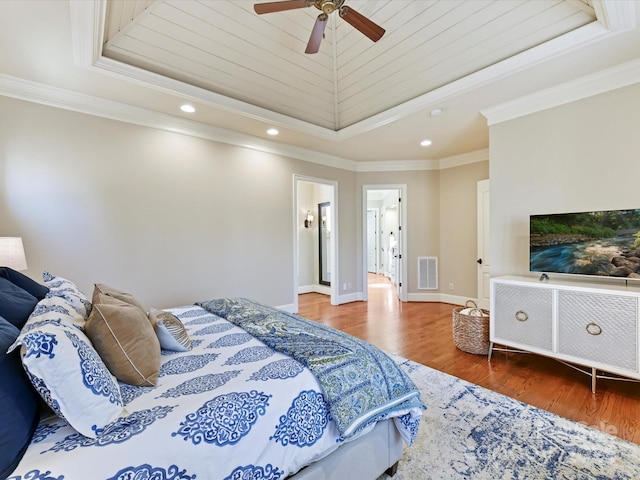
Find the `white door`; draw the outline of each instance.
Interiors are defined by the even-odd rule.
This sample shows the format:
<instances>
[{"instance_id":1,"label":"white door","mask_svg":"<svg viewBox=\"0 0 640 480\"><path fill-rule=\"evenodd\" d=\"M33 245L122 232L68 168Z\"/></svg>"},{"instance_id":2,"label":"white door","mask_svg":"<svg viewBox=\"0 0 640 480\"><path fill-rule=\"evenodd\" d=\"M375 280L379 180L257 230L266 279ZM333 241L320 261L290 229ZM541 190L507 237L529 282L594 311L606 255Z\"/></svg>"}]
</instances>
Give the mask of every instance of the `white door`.
<instances>
[{"instance_id":1,"label":"white door","mask_svg":"<svg viewBox=\"0 0 640 480\"><path fill-rule=\"evenodd\" d=\"M371 209L367 211L367 270L371 273L378 273L378 244L377 211Z\"/></svg>"},{"instance_id":2,"label":"white door","mask_svg":"<svg viewBox=\"0 0 640 480\"><path fill-rule=\"evenodd\" d=\"M401 247L403 244L403 224L402 207L403 209L401 191L397 190L398 200L398 230L396 239L397 241L397 247L395 253L395 265L396 291L398 299L402 300L404 298L403 293L403 289L406 288L402 281L403 277L402 263L401 258L402 260L403 251Z\"/></svg>"},{"instance_id":3,"label":"white door","mask_svg":"<svg viewBox=\"0 0 640 480\"><path fill-rule=\"evenodd\" d=\"M490 240L489 234L490 192L490 188L489 180L478 181L477 188L477 273L478 307L485 309L490 309Z\"/></svg>"}]
</instances>

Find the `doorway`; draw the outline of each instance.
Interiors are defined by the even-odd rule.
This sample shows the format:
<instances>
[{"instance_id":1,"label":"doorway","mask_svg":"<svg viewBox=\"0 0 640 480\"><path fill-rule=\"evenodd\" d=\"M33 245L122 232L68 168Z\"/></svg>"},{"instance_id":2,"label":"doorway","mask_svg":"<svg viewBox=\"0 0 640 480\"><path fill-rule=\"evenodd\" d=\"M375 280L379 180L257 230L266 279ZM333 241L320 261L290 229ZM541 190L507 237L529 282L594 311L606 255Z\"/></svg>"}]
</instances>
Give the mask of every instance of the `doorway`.
<instances>
[{"instance_id":1,"label":"doorway","mask_svg":"<svg viewBox=\"0 0 640 480\"><path fill-rule=\"evenodd\" d=\"M337 247L338 243L337 216L338 209L337 194L337 182L294 174L294 232L293 236L294 266L294 290L292 312L298 312L298 294L314 292L330 296L332 305L338 305L338 269L337 262L338 254Z\"/></svg>"},{"instance_id":2,"label":"doorway","mask_svg":"<svg viewBox=\"0 0 640 480\"><path fill-rule=\"evenodd\" d=\"M406 255L403 254L406 250L406 185L364 185L363 190L363 294L365 302L368 298L369 280L370 273L381 275L390 281L399 300L406 301L407 279Z\"/></svg>"}]
</instances>

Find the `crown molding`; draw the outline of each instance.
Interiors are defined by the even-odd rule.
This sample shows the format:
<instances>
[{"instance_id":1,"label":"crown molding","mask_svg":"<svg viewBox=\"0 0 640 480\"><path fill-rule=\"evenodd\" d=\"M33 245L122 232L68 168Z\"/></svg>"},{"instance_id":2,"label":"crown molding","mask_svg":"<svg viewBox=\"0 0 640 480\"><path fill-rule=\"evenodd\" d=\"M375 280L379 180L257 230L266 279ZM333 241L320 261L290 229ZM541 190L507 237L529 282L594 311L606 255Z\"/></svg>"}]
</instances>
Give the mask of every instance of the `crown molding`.
<instances>
[{"instance_id":1,"label":"crown molding","mask_svg":"<svg viewBox=\"0 0 640 480\"><path fill-rule=\"evenodd\" d=\"M433 170L438 170L438 160L431 160L425 159L423 160L401 160L379 161L357 162L356 172L377 172L410 171Z\"/></svg>"},{"instance_id":2,"label":"crown molding","mask_svg":"<svg viewBox=\"0 0 640 480\"><path fill-rule=\"evenodd\" d=\"M374 161L368 162L358 162L356 172L410 171L439 170L476 163L489 160L489 149L483 149L471 152L438 159L410 160Z\"/></svg>"},{"instance_id":3,"label":"crown molding","mask_svg":"<svg viewBox=\"0 0 640 480\"><path fill-rule=\"evenodd\" d=\"M304 161L346 170L356 171L357 163L352 160L249 135L162 113L101 98L6 75L0 73L0 95L40 104L95 116L186 135L263 152L289 157Z\"/></svg>"},{"instance_id":4,"label":"crown molding","mask_svg":"<svg viewBox=\"0 0 640 480\"><path fill-rule=\"evenodd\" d=\"M439 160L438 169L442 170L443 169L451 168L485 161L489 161L489 149L482 149L476 151L444 158Z\"/></svg>"},{"instance_id":5,"label":"crown molding","mask_svg":"<svg viewBox=\"0 0 640 480\"><path fill-rule=\"evenodd\" d=\"M611 31L628 31L636 28L636 2L633 0L592 0L593 7L599 22L607 29Z\"/></svg>"},{"instance_id":6,"label":"crown molding","mask_svg":"<svg viewBox=\"0 0 640 480\"><path fill-rule=\"evenodd\" d=\"M527 115L559 106L640 82L640 58L596 73L568 82L501 104L482 110L481 114L485 116L490 126Z\"/></svg>"},{"instance_id":7,"label":"crown molding","mask_svg":"<svg viewBox=\"0 0 640 480\"><path fill-rule=\"evenodd\" d=\"M487 149L437 160L398 160L375 162L358 162L348 159L249 135L154 111L68 90L14 77L0 73L0 95L71 111L190 136L258 151L292 158L303 161L355 172L435 170L488 160L488 153Z\"/></svg>"},{"instance_id":8,"label":"crown molding","mask_svg":"<svg viewBox=\"0 0 640 480\"><path fill-rule=\"evenodd\" d=\"M244 117L267 123L271 126L284 128L325 140L338 141L338 135L335 131L275 112L192 85L151 72L105 57L101 57L88 68L102 74L110 74L120 79L125 78L145 87L151 87L157 91L177 96L185 100L220 109L230 113L239 114Z\"/></svg>"},{"instance_id":9,"label":"crown molding","mask_svg":"<svg viewBox=\"0 0 640 480\"><path fill-rule=\"evenodd\" d=\"M273 125L336 142L352 138L411 115L433 107L472 90L496 81L517 72L607 37L618 32L605 26L619 27L630 11L635 11L632 0L597 0L600 13L596 10L598 20L543 44L535 47L429 92L416 98L337 131L325 128L196 87L113 60L102 56L103 25L106 12L106 0L71 0L71 26L74 43L74 61L79 66L133 81L154 89L202 103Z\"/></svg>"},{"instance_id":10,"label":"crown molding","mask_svg":"<svg viewBox=\"0 0 640 480\"><path fill-rule=\"evenodd\" d=\"M513 74L541 63L558 57L578 48L583 47L593 42L602 40L616 34L606 29L598 22L593 22L589 24L497 63L433 90L404 103L361 121L353 125L340 129L337 133L339 140L344 140L378 128L413 114L436 107L454 98L507 77Z\"/></svg>"},{"instance_id":11,"label":"crown molding","mask_svg":"<svg viewBox=\"0 0 640 480\"><path fill-rule=\"evenodd\" d=\"M100 57L102 49L102 42L107 4L106 0L84 1L86 0L69 0L70 8L70 19L72 39L73 57L75 66L90 66Z\"/></svg>"},{"instance_id":12,"label":"crown molding","mask_svg":"<svg viewBox=\"0 0 640 480\"><path fill-rule=\"evenodd\" d=\"M74 53L74 62L76 66L129 81L165 93L175 95L187 101L193 101L267 123L275 127L285 128L326 140L335 141L339 140L336 131L278 113L192 85L102 56L102 42L106 12L106 0L70 0L71 25Z\"/></svg>"}]
</instances>

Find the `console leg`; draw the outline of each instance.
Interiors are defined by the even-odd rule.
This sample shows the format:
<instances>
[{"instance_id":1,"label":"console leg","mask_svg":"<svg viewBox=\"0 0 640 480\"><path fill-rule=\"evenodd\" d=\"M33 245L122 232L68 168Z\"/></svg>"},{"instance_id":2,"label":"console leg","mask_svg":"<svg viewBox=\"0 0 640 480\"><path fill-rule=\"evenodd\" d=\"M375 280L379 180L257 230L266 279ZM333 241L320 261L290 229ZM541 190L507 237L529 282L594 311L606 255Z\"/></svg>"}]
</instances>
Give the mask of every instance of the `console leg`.
<instances>
[{"instance_id":1,"label":"console leg","mask_svg":"<svg viewBox=\"0 0 640 480\"><path fill-rule=\"evenodd\" d=\"M596 369L592 367L592 373L591 375L592 379L592 383L591 387L592 393L596 394L596 385L597 375L597 371Z\"/></svg>"},{"instance_id":2,"label":"console leg","mask_svg":"<svg viewBox=\"0 0 640 480\"><path fill-rule=\"evenodd\" d=\"M398 461L395 463L386 470L385 472L388 476L393 477L397 472L399 464L399 461Z\"/></svg>"},{"instance_id":3,"label":"console leg","mask_svg":"<svg viewBox=\"0 0 640 480\"><path fill-rule=\"evenodd\" d=\"M490 346L488 356L488 362L492 361L491 360L492 353L493 347L493 342L490 342Z\"/></svg>"}]
</instances>

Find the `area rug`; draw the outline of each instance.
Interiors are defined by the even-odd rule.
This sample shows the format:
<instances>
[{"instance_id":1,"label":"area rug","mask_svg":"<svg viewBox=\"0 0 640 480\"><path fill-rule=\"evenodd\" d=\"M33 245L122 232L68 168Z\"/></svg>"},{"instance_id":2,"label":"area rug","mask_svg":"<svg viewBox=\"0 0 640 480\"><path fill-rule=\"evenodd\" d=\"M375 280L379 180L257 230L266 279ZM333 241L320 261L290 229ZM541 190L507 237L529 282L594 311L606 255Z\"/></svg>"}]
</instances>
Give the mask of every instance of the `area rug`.
<instances>
[{"instance_id":1,"label":"area rug","mask_svg":"<svg viewBox=\"0 0 640 480\"><path fill-rule=\"evenodd\" d=\"M627 442L603 432L574 422L414 362L394 356L420 389L426 408L417 439L411 447L406 448L393 480L462 479L640 479L640 446ZM386 474L377 480L388 479Z\"/></svg>"}]
</instances>

